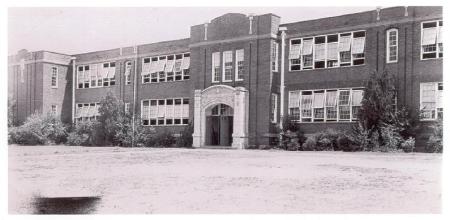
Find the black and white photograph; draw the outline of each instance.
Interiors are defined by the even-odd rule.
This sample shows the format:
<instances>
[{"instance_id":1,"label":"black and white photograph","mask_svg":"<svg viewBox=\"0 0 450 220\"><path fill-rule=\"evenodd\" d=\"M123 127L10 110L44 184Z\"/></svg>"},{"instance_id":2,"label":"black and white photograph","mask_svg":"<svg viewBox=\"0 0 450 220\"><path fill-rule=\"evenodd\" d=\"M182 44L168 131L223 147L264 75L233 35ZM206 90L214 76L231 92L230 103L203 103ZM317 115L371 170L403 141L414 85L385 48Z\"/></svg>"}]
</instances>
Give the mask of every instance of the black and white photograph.
<instances>
[{"instance_id":1,"label":"black and white photograph","mask_svg":"<svg viewBox=\"0 0 450 220\"><path fill-rule=\"evenodd\" d=\"M8 218L16 216L94 215L213 214L444 214L444 174L449 171L444 166L444 78L444 5L424 2L420 5L364 5L344 6L334 5L308 6L259 6L256 1L252 6L114 6L5 6L6 27L2 82L4 105L4 170L5 214Z\"/></svg>"}]
</instances>

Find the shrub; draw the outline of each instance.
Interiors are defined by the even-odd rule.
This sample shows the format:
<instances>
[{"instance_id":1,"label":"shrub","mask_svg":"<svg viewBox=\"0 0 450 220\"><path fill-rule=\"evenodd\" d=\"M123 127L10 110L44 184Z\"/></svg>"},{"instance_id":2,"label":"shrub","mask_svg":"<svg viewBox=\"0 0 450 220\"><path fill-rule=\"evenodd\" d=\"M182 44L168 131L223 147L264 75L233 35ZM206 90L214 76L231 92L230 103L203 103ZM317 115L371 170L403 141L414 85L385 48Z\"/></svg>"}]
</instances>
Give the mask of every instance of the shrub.
<instances>
[{"instance_id":1,"label":"shrub","mask_svg":"<svg viewBox=\"0 0 450 220\"><path fill-rule=\"evenodd\" d=\"M307 151L312 151L316 149L316 145L317 145L316 141L314 137L308 137L305 142L302 146L302 150Z\"/></svg>"},{"instance_id":2,"label":"shrub","mask_svg":"<svg viewBox=\"0 0 450 220\"><path fill-rule=\"evenodd\" d=\"M160 147L172 147L175 145L176 141L176 139L172 133L167 130L163 130L163 131L156 134L153 140L153 146Z\"/></svg>"},{"instance_id":3,"label":"shrub","mask_svg":"<svg viewBox=\"0 0 450 220\"><path fill-rule=\"evenodd\" d=\"M103 137L103 132L101 132L99 123L95 121L80 121L75 124L71 132L69 133L68 138L66 143L67 145L82 146L96 146L103 145L104 135Z\"/></svg>"},{"instance_id":4,"label":"shrub","mask_svg":"<svg viewBox=\"0 0 450 220\"><path fill-rule=\"evenodd\" d=\"M294 151L300 150L301 149L301 145L300 143L298 134L289 130L286 130L288 131L282 133L282 146L283 146L285 150Z\"/></svg>"},{"instance_id":5,"label":"shrub","mask_svg":"<svg viewBox=\"0 0 450 220\"><path fill-rule=\"evenodd\" d=\"M442 153L443 151L443 123L442 119L439 119L430 126L431 131L432 129L432 133L430 136L428 140L425 148L426 152L435 153Z\"/></svg>"},{"instance_id":6,"label":"shrub","mask_svg":"<svg viewBox=\"0 0 450 220\"><path fill-rule=\"evenodd\" d=\"M326 129L328 130L324 131L314 134L317 144L316 150L322 151L323 150L338 150L337 140L338 138L341 134L335 130L333 129Z\"/></svg>"},{"instance_id":7,"label":"shrub","mask_svg":"<svg viewBox=\"0 0 450 220\"><path fill-rule=\"evenodd\" d=\"M13 127L9 129L9 142L12 143L28 145L40 145L59 144L65 142L67 137L66 128L58 117L51 113L45 114L34 114L28 117L24 124L18 127Z\"/></svg>"},{"instance_id":8,"label":"shrub","mask_svg":"<svg viewBox=\"0 0 450 220\"><path fill-rule=\"evenodd\" d=\"M193 131L193 127L190 123L188 126L186 126L180 134L180 136L176 138L176 146L181 147L192 147L193 139L192 135Z\"/></svg>"},{"instance_id":9,"label":"shrub","mask_svg":"<svg viewBox=\"0 0 450 220\"><path fill-rule=\"evenodd\" d=\"M402 143L401 144L401 149L405 152L413 152L415 147L415 138L411 137L410 137Z\"/></svg>"},{"instance_id":10,"label":"shrub","mask_svg":"<svg viewBox=\"0 0 450 220\"><path fill-rule=\"evenodd\" d=\"M383 142L380 149L383 152L388 152L395 151L399 149L400 145L403 141L403 139L398 131L396 126L394 125L386 124L381 127L381 135Z\"/></svg>"},{"instance_id":11,"label":"shrub","mask_svg":"<svg viewBox=\"0 0 450 220\"><path fill-rule=\"evenodd\" d=\"M337 140L337 144L339 148L345 152L351 152L358 151L362 150L361 146L357 144L354 143L348 135L340 135Z\"/></svg>"}]
</instances>

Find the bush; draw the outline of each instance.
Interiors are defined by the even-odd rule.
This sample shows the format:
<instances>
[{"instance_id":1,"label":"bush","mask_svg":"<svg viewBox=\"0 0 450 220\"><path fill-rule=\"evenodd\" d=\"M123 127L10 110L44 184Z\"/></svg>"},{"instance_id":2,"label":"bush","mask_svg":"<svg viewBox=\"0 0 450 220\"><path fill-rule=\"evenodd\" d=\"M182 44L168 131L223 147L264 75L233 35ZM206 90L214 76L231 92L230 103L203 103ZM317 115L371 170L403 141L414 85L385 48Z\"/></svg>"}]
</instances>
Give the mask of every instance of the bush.
<instances>
[{"instance_id":1,"label":"bush","mask_svg":"<svg viewBox=\"0 0 450 220\"><path fill-rule=\"evenodd\" d=\"M415 138L411 137L410 137L402 143L401 144L401 149L405 152L413 152L415 147Z\"/></svg>"},{"instance_id":2,"label":"bush","mask_svg":"<svg viewBox=\"0 0 450 220\"><path fill-rule=\"evenodd\" d=\"M67 145L82 146L99 146L104 144L104 139L103 132L101 132L100 128L101 128L99 123L95 121L79 121L81 122L77 122L73 128L73 130L69 133L68 138L66 143Z\"/></svg>"},{"instance_id":3,"label":"bush","mask_svg":"<svg viewBox=\"0 0 450 220\"><path fill-rule=\"evenodd\" d=\"M285 150L294 151L300 150L301 149L301 145L300 143L298 134L289 130L286 130L288 131L282 133L282 146L283 146Z\"/></svg>"},{"instance_id":4,"label":"bush","mask_svg":"<svg viewBox=\"0 0 450 220\"><path fill-rule=\"evenodd\" d=\"M9 143L12 143L28 145L42 145L59 144L65 142L67 137L66 128L58 117L50 112L46 114L34 114L28 117L24 124L18 127L13 127L9 129Z\"/></svg>"},{"instance_id":5,"label":"bush","mask_svg":"<svg viewBox=\"0 0 450 220\"><path fill-rule=\"evenodd\" d=\"M345 135L340 135L337 140L337 144L339 148L345 152L353 152L362 150L361 146L353 142L349 136Z\"/></svg>"},{"instance_id":6,"label":"bush","mask_svg":"<svg viewBox=\"0 0 450 220\"><path fill-rule=\"evenodd\" d=\"M175 145L176 141L176 139L172 133L167 130L165 130L156 134L153 140L153 145L149 145L151 146L160 147L172 147Z\"/></svg>"},{"instance_id":7,"label":"bush","mask_svg":"<svg viewBox=\"0 0 450 220\"><path fill-rule=\"evenodd\" d=\"M305 142L302 146L302 150L307 151L314 151L316 149L316 145L317 145L316 141L314 137L308 137Z\"/></svg>"},{"instance_id":8,"label":"bush","mask_svg":"<svg viewBox=\"0 0 450 220\"><path fill-rule=\"evenodd\" d=\"M337 138L343 134L340 134L340 133L333 129L326 129L328 130L324 131L314 134L314 136L316 140L317 146L316 145L316 150L320 151L325 150L339 150L339 148L337 144Z\"/></svg>"},{"instance_id":9,"label":"bush","mask_svg":"<svg viewBox=\"0 0 450 220\"><path fill-rule=\"evenodd\" d=\"M189 148L192 147L193 139L192 135L193 131L193 127L190 123L189 125L185 127L183 131L181 132L179 137L176 138L176 146L179 147L185 147Z\"/></svg>"},{"instance_id":10,"label":"bush","mask_svg":"<svg viewBox=\"0 0 450 220\"><path fill-rule=\"evenodd\" d=\"M394 125L386 124L381 127L381 136L383 141L381 146L380 151L385 152L390 152L395 151L399 149L401 143L404 141L402 137L398 131L396 126Z\"/></svg>"},{"instance_id":11,"label":"bush","mask_svg":"<svg viewBox=\"0 0 450 220\"><path fill-rule=\"evenodd\" d=\"M430 128L432 131L432 133L429 138L427 142L426 149L425 147L426 152L435 153L442 153L443 151L443 123L442 119L440 119L434 123L430 127Z\"/></svg>"}]
</instances>

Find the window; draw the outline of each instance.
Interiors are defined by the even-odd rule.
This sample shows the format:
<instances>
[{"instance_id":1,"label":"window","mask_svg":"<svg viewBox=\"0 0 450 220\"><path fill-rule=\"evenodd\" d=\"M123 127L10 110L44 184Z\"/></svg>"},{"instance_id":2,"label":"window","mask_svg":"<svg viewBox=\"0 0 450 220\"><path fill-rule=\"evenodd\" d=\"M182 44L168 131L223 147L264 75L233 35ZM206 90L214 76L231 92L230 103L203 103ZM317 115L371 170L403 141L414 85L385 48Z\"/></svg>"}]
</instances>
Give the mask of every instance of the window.
<instances>
[{"instance_id":1,"label":"window","mask_svg":"<svg viewBox=\"0 0 450 220\"><path fill-rule=\"evenodd\" d=\"M433 83L420 83L420 102L421 116L422 120L433 120L437 118L442 118L443 114L443 83L431 82Z\"/></svg>"},{"instance_id":2,"label":"window","mask_svg":"<svg viewBox=\"0 0 450 220\"><path fill-rule=\"evenodd\" d=\"M124 109L125 113L130 113L130 103L125 103L124 105Z\"/></svg>"},{"instance_id":3,"label":"window","mask_svg":"<svg viewBox=\"0 0 450 220\"><path fill-rule=\"evenodd\" d=\"M148 58L144 58L143 62L142 73L142 83L144 84L148 83L169 82L187 80L190 78L190 73L189 69L190 65L190 53L185 53L183 54L175 54L171 55Z\"/></svg>"},{"instance_id":4,"label":"window","mask_svg":"<svg viewBox=\"0 0 450 220\"><path fill-rule=\"evenodd\" d=\"M132 65L131 61L129 61L125 63L125 84L127 85L131 84L131 77Z\"/></svg>"},{"instance_id":5,"label":"window","mask_svg":"<svg viewBox=\"0 0 450 220\"><path fill-rule=\"evenodd\" d=\"M289 57L289 70L293 71L328 68L333 68L343 66L361 65L365 63L365 47L366 31L356 31L352 32L335 34L331 34L324 36L317 36L290 40Z\"/></svg>"},{"instance_id":6,"label":"window","mask_svg":"<svg viewBox=\"0 0 450 220\"><path fill-rule=\"evenodd\" d=\"M23 58L20 62L20 68L19 66L20 70L20 82L23 83L24 83L24 74L26 69L25 64L25 62Z\"/></svg>"},{"instance_id":7,"label":"window","mask_svg":"<svg viewBox=\"0 0 450 220\"><path fill-rule=\"evenodd\" d=\"M352 47L351 45L353 65L360 65L364 64L365 60L365 55L364 51L365 47L365 31L361 31L357 32L353 32Z\"/></svg>"},{"instance_id":8,"label":"window","mask_svg":"<svg viewBox=\"0 0 450 220\"><path fill-rule=\"evenodd\" d=\"M325 46L326 46L325 41L325 36L320 36L322 37L315 37L314 40L314 68L316 69L325 68L326 49Z\"/></svg>"},{"instance_id":9,"label":"window","mask_svg":"<svg viewBox=\"0 0 450 220\"><path fill-rule=\"evenodd\" d=\"M183 73L183 79L186 80L190 79L190 54L188 53L186 53L184 54L183 55L182 69Z\"/></svg>"},{"instance_id":10,"label":"window","mask_svg":"<svg viewBox=\"0 0 450 220\"><path fill-rule=\"evenodd\" d=\"M219 82L220 80L220 52L214 52L212 55L212 82Z\"/></svg>"},{"instance_id":11,"label":"window","mask_svg":"<svg viewBox=\"0 0 450 220\"><path fill-rule=\"evenodd\" d=\"M356 121L358 112L360 108L364 90L356 88L351 88L347 89L314 90L302 91L289 91L289 101L288 106L289 110L289 114L295 121L302 122L327 122Z\"/></svg>"},{"instance_id":12,"label":"window","mask_svg":"<svg viewBox=\"0 0 450 220\"><path fill-rule=\"evenodd\" d=\"M293 39L290 41L289 56L289 70L292 71L296 71L301 69L301 62L300 58L301 50L301 39Z\"/></svg>"},{"instance_id":13,"label":"window","mask_svg":"<svg viewBox=\"0 0 450 220\"><path fill-rule=\"evenodd\" d=\"M51 74L51 88L58 88L58 68L56 67L52 67L51 70L52 71Z\"/></svg>"},{"instance_id":14,"label":"window","mask_svg":"<svg viewBox=\"0 0 450 220\"><path fill-rule=\"evenodd\" d=\"M51 105L51 113L53 114L57 114L57 105Z\"/></svg>"},{"instance_id":15,"label":"window","mask_svg":"<svg viewBox=\"0 0 450 220\"><path fill-rule=\"evenodd\" d=\"M152 125L150 126L159 125L185 125L189 124L189 98L172 98L170 99L160 99L146 100L142 100L141 111L142 125Z\"/></svg>"},{"instance_id":16,"label":"window","mask_svg":"<svg viewBox=\"0 0 450 220\"><path fill-rule=\"evenodd\" d=\"M227 51L223 52L223 72L222 81L224 82L228 82L232 80L232 75L233 62L232 51Z\"/></svg>"},{"instance_id":17,"label":"window","mask_svg":"<svg viewBox=\"0 0 450 220\"><path fill-rule=\"evenodd\" d=\"M115 85L115 74L116 70L115 66L115 62L108 62L106 63L86 65L81 65L77 67L77 88L81 89L82 88L88 88L105 87Z\"/></svg>"},{"instance_id":18,"label":"window","mask_svg":"<svg viewBox=\"0 0 450 220\"><path fill-rule=\"evenodd\" d=\"M278 72L278 52L279 44L276 42L272 42L271 53L271 68L273 72Z\"/></svg>"},{"instance_id":19,"label":"window","mask_svg":"<svg viewBox=\"0 0 450 220\"><path fill-rule=\"evenodd\" d=\"M273 123L277 123L277 107L278 95L273 93L271 95L271 116L270 114L271 122Z\"/></svg>"},{"instance_id":20,"label":"window","mask_svg":"<svg viewBox=\"0 0 450 220\"><path fill-rule=\"evenodd\" d=\"M241 50L236 50L236 56L235 73L236 81L239 81L244 80L244 49L239 49Z\"/></svg>"},{"instance_id":21,"label":"window","mask_svg":"<svg viewBox=\"0 0 450 220\"><path fill-rule=\"evenodd\" d=\"M82 121L88 121L97 120L98 116L100 115L99 112L100 103L77 103L76 106L77 106L76 111L75 118L77 122Z\"/></svg>"},{"instance_id":22,"label":"window","mask_svg":"<svg viewBox=\"0 0 450 220\"><path fill-rule=\"evenodd\" d=\"M387 63L394 63L398 61L398 30L396 29L391 29L387 31L386 38L386 51L387 49L386 53Z\"/></svg>"},{"instance_id":23,"label":"window","mask_svg":"<svg viewBox=\"0 0 450 220\"><path fill-rule=\"evenodd\" d=\"M442 30L443 25L443 21L433 21L429 22L423 22L422 24L421 43L421 59L426 60L424 59L429 59L442 58L443 56L443 43L442 36L443 28Z\"/></svg>"}]
</instances>

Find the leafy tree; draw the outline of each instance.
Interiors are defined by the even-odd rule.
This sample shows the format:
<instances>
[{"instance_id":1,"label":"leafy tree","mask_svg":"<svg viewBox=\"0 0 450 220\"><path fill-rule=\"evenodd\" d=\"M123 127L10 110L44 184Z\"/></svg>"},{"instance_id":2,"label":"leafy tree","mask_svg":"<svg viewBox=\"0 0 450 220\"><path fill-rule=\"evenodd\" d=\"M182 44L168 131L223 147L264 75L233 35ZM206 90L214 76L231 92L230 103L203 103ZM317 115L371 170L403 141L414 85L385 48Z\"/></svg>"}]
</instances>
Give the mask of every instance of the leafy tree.
<instances>
[{"instance_id":1,"label":"leafy tree","mask_svg":"<svg viewBox=\"0 0 450 220\"><path fill-rule=\"evenodd\" d=\"M8 108L7 112L8 128L11 127L15 126L14 121L14 110L16 107L16 100L15 100L10 97L8 99Z\"/></svg>"}]
</instances>

